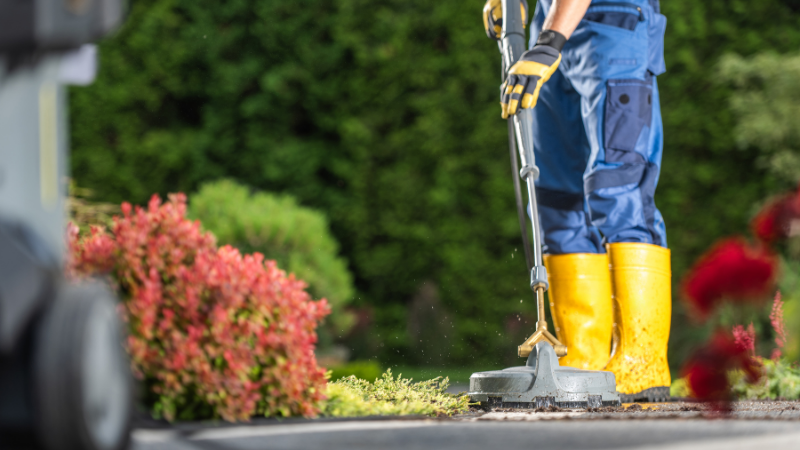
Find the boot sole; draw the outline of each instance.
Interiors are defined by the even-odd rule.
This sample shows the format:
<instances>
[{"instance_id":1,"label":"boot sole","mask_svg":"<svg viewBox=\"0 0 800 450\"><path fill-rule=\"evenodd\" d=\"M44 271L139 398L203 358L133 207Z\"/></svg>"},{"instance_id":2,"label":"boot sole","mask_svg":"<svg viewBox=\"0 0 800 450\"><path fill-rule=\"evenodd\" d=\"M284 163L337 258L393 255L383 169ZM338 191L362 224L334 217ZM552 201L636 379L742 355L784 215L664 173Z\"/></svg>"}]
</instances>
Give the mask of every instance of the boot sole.
<instances>
[{"instance_id":1,"label":"boot sole","mask_svg":"<svg viewBox=\"0 0 800 450\"><path fill-rule=\"evenodd\" d=\"M675 400L670 395L670 386L663 386L661 387L655 387L649 388L634 394L627 394L619 393L621 402L623 403L646 402L667 402Z\"/></svg>"}]
</instances>

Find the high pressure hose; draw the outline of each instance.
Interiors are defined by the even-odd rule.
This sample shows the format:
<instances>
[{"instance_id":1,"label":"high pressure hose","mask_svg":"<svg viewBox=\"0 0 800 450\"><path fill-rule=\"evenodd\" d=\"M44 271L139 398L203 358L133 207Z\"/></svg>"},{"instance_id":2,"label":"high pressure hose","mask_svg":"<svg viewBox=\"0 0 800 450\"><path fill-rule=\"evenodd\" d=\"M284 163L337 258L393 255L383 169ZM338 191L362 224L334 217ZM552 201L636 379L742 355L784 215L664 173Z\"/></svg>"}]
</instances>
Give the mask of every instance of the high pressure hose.
<instances>
[{"instance_id":1,"label":"high pressure hose","mask_svg":"<svg viewBox=\"0 0 800 450\"><path fill-rule=\"evenodd\" d=\"M508 127L509 147L512 172L512 177L514 185L516 204L520 228L522 237L524 253L528 272L533 269L533 258L531 252L531 247L528 234L526 216L526 212L522 197L521 186L519 179L519 171L518 156L514 134L514 125L512 121L508 119Z\"/></svg>"}]
</instances>

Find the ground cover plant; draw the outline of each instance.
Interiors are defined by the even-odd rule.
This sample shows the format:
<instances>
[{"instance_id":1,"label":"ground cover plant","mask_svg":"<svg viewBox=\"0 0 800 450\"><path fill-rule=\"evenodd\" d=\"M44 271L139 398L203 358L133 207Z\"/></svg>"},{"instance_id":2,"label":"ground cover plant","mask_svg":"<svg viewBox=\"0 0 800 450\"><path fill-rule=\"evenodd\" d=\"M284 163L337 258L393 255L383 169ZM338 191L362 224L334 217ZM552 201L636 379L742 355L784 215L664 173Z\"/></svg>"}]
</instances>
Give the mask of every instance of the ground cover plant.
<instances>
[{"instance_id":1,"label":"ground cover plant","mask_svg":"<svg viewBox=\"0 0 800 450\"><path fill-rule=\"evenodd\" d=\"M173 420L191 420L220 418L231 421L249 419L253 416L315 416L318 412L326 390L325 370L317 366L314 351L317 324L330 312L326 300L312 301L303 282L279 269L274 261L265 260L262 254L243 255L230 245L217 248L213 234L202 231L199 223L186 219L186 197L172 194L165 204L155 195L144 209L124 203L110 230L94 226L88 234L80 235L77 225L70 226L68 273L71 277L106 276L122 298L121 313L130 326L127 344L134 372L145 385L144 403L155 416Z\"/></svg>"},{"instance_id":2,"label":"ground cover plant","mask_svg":"<svg viewBox=\"0 0 800 450\"><path fill-rule=\"evenodd\" d=\"M730 374L732 394L737 398L742 399L775 400L781 399L786 400L795 400L800 399L800 370L797 363L782 358L777 360L765 359L760 359L763 375L758 382L748 382L746 376L738 371Z\"/></svg>"},{"instance_id":3,"label":"ground cover plant","mask_svg":"<svg viewBox=\"0 0 800 450\"><path fill-rule=\"evenodd\" d=\"M446 393L450 379L440 377L416 383L410 378L403 378L401 373L395 377L390 369L372 382L352 376L346 377L328 384L327 399L322 410L323 415L337 417L348 417L378 415L411 415L446 416L466 412L469 407L469 397L465 395L455 395Z\"/></svg>"}]
</instances>

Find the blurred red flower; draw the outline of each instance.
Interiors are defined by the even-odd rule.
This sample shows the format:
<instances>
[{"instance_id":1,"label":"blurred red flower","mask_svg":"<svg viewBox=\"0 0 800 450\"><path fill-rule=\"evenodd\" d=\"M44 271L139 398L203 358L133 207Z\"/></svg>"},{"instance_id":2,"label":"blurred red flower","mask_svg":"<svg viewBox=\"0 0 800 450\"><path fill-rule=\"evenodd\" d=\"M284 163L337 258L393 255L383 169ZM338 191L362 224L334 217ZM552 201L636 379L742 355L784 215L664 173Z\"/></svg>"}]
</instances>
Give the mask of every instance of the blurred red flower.
<instances>
[{"instance_id":1,"label":"blurred red flower","mask_svg":"<svg viewBox=\"0 0 800 450\"><path fill-rule=\"evenodd\" d=\"M682 285L684 296L702 320L706 318L718 304L724 301L742 302L762 300L771 289L777 272L778 258L763 245L752 246L741 238L729 238L719 242L697 261L684 278Z\"/></svg>"},{"instance_id":2,"label":"blurred red flower","mask_svg":"<svg viewBox=\"0 0 800 450\"><path fill-rule=\"evenodd\" d=\"M706 345L695 353L684 366L682 371L693 397L710 405L714 411L726 413L731 410L731 386L728 377L728 371L739 369L743 371L749 382L754 383L761 377L761 366L757 360L749 355L748 348L738 342L729 334L723 331L718 331Z\"/></svg>"},{"instance_id":3,"label":"blurred red flower","mask_svg":"<svg viewBox=\"0 0 800 450\"><path fill-rule=\"evenodd\" d=\"M764 206L754 218L751 222L751 227L756 237L762 242L766 244L771 244L797 234L800 229L800 189L774 199Z\"/></svg>"},{"instance_id":4,"label":"blurred red flower","mask_svg":"<svg viewBox=\"0 0 800 450\"><path fill-rule=\"evenodd\" d=\"M779 220L782 210L782 201L774 201L763 207L751 222L751 227L755 236L761 241L765 243L770 244L784 237L784 232L783 227L779 225L781 221Z\"/></svg>"}]
</instances>

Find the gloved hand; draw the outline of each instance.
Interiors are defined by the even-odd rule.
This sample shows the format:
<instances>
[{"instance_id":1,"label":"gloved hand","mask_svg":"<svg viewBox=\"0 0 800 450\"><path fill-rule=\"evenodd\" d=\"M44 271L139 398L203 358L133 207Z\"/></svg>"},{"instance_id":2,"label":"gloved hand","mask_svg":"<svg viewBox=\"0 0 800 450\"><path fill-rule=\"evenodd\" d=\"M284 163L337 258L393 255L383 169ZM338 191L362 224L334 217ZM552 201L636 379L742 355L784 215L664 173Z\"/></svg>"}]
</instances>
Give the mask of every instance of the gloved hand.
<instances>
[{"instance_id":1,"label":"gloved hand","mask_svg":"<svg viewBox=\"0 0 800 450\"><path fill-rule=\"evenodd\" d=\"M517 113L520 108L532 108L536 105L541 87L551 76L556 70L561 60L560 50L549 45L538 44L523 54L520 58L510 69L506 80L501 87L502 98L501 96L502 117L505 119Z\"/></svg>"},{"instance_id":2,"label":"gloved hand","mask_svg":"<svg viewBox=\"0 0 800 450\"><path fill-rule=\"evenodd\" d=\"M483 20L486 33L488 37L495 40L499 40L502 32L502 9L501 0L487 0L483 10ZM523 28L527 25L527 15L528 5L526 0L521 0L521 9Z\"/></svg>"}]
</instances>

